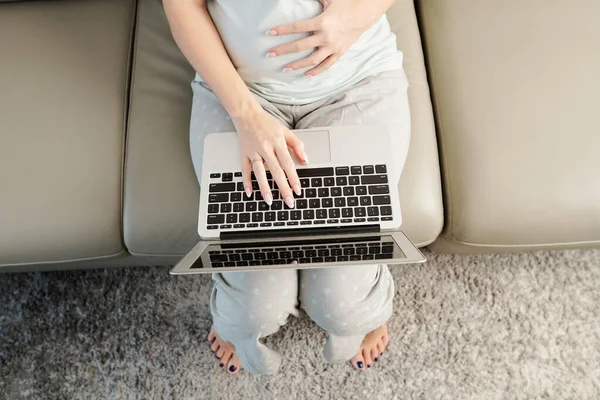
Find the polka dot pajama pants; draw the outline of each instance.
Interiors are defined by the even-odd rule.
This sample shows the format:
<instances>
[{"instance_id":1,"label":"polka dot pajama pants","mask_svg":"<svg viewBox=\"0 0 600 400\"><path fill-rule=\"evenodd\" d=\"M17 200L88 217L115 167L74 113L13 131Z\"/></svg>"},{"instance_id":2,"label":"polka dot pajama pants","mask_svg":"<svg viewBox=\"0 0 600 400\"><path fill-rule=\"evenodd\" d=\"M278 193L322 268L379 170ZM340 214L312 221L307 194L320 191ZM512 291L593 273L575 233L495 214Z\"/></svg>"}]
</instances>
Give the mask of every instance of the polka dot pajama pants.
<instances>
[{"instance_id":1,"label":"polka dot pajama pants","mask_svg":"<svg viewBox=\"0 0 600 400\"><path fill-rule=\"evenodd\" d=\"M287 321L289 315L298 316L300 308L328 334L323 356L330 363L350 360L359 350L361 342L367 333L385 323L391 316L395 289L392 277L386 265L360 265L306 270L285 269L264 271L213 273L214 284L210 305L215 330L221 338L235 345L237 354L245 370L252 373L274 374L282 362L280 355L262 343L261 339L278 331ZM410 117L407 93L408 83L403 69L376 74L366 78L340 93L316 102L298 106L272 103L259 96L255 96L265 110L277 118L289 129L304 129L314 127L366 124L390 124L393 133L392 140L395 162L391 175L398 182L407 156L410 138ZM190 148L196 175L200 180L204 138L207 133L236 131L232 122L218 99L205 83L193 81L192 85L194 94L190 132Z\"/></svg>"}]
</instances>

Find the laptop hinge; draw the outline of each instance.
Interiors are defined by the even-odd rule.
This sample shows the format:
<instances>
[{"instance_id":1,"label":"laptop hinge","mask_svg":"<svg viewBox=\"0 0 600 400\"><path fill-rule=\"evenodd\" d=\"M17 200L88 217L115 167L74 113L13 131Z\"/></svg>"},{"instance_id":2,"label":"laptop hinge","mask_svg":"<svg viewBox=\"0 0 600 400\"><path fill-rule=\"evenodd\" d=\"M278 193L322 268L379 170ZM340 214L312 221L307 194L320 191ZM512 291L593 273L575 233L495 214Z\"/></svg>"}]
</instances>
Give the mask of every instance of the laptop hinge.
<instances>
[{"instance_id":1,"label":"laptop hinge","mask_svg":"<svg viewBox=\"0 0 600 400\"><path fill-rule=\"evenodd\" d=\"M330 227L306 228L298 229L297 227L293 228L262 230L248 230L235 232L221 232L220 237L221 240L253 239L260 238L272 238L289 237L345 234L354 233L369 233L380 232L380 225L376 224L369 225L361 225L349 227Z\"/></svg>"}]
</instances>

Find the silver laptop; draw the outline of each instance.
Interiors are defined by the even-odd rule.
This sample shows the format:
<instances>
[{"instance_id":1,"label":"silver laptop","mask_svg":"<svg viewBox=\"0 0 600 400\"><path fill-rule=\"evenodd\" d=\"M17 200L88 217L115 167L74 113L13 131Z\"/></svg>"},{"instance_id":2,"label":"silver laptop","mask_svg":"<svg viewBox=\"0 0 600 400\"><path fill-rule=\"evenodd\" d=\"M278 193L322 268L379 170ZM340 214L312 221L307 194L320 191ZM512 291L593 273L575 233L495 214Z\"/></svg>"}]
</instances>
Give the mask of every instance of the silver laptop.
<instances>
[{"instance_id":1,"label":"silver laptop","mask_svg":"<svg viewBox=\"0 0 600 400\"><path fill-rule=\"evenodd\" d=\"M424 262L425 258L415 245L399 230L401 223L397 183L390 180L393 155L388 127L376 125L361 125L293 130L303 142L310 161L309 166L295 161L303 193L295 198L294 208L288 207L279 196L276 184L268 172L267 176L272 189L274 202L269 206L262 198L254 175L252 197L245 196L242 180L238 137L236 132L208 134L205 140L200 195L198 232L202 240L171 269L171 274L190 274L258 270L282 268L308 269L363 264L403 264Z\"/></svg>"}]
</instances>

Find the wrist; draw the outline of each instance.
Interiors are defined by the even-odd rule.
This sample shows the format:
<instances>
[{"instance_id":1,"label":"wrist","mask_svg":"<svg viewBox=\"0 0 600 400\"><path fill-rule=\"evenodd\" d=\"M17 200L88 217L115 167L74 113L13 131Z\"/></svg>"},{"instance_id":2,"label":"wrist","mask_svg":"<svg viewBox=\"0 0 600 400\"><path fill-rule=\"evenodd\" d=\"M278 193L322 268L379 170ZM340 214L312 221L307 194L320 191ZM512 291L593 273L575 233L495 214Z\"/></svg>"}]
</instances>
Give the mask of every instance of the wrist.
<instances>
[{"instance_id":1,"label":"wrist","mask_svg":"<svg viewBox=\"0 0 600 400\"><path fill-rule=\"evenodd\" d=\"M230 104L225 107L229 115L234 123L247 120L251 118L263 111L262 107L256 99L251 95L244 98L239 98L234 101Z\"/></svg>"}]
</instances>

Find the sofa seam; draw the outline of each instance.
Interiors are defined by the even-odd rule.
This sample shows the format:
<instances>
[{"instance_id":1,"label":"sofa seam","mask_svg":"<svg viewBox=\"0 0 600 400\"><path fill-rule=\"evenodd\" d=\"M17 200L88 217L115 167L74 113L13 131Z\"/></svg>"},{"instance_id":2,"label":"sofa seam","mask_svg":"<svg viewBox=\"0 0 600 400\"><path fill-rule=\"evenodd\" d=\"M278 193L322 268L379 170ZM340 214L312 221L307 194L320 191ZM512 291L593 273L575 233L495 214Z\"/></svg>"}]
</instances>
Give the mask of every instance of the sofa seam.
<instances>
[{"instance_id":1,"label":"sofa seam","mask_svg":"<svg viewBox=\"0 0 600 400\"><path fill-rule=\"evenodd\" d=\"M441 153L441 158L439 159L440 171L443 177L442 187L447 195L447 202L442 202L447 204L448 213L443 217L447 222L447 232L441 234L448 239L454 239L453 224L454 220L453 199L452 190L449 181L449 174L445 164L448 158L444 138L444 131L442 119L442 111L440 110L438 98L435 88L436 81L437 81L433 66L433 55L427 34L425 32L427 23L422 23L423 29L419 29L420 33L422 30L422 47L427 57L425 61L425 68L427 73L430 77L429 92L431 97L434 117L434 125L437 124L438 137L438 147ZM422 12L417 12L417 20L423 20L422 16ZM422 10L422 7L418 6L416 8Z\"/></svg>"},{"instance_id":2,"label":"sofa seam","mask_svg":"<svg viewBox=\"0 0 600 400\"><path fill-rule=\"evenodd\" d=\"M565 246L592 245L596 245L600 244L600 240L566 242L550 243L528 244L499 245L495 244L487 244L470 242L458 240L453 237L452 240L453 242L468 246L477 247L507 248L524 248L549 247L547 248Z\"/></svg>"},{"instance_id":3,"label":"sofa seam","mask_svg":"<svg viewBox=\"0 0 600 400\"><path fill-rule=\"evenodd\" d=\"M79 258L73 258L60 260L50 261L36 261L22 262L14 264L13 263L5 264L0 264L0 275L3 268L38 265L56 265L66 263L82 262L103 260L108 259L113 259L123 254L127 255L128 253L127 249L123 248L119 252L107 255L89 257Z\"/></svg>"},{"instance_id":4,"label":"sofa seam","mask_svg":"<svg viewBox=\"0 0 600 400\"><path fill-rule=\"evenodd\" d=\"M139 27L140 25L139 0L135 0L135 12L132 26L130 51L131 53L129 71L129 83L127 86L127 101L126 128L123 145L122 176L121 209L121 232L124 250L131 254L126 242L125 233L126 184L127 166L129 143L129 130L131 123L131 117L132 101L134 90L136 83L136 67L137 63Z\"/></svg>"}]
</instances>

